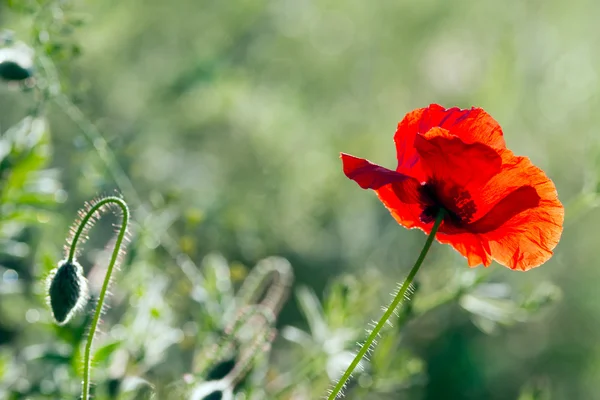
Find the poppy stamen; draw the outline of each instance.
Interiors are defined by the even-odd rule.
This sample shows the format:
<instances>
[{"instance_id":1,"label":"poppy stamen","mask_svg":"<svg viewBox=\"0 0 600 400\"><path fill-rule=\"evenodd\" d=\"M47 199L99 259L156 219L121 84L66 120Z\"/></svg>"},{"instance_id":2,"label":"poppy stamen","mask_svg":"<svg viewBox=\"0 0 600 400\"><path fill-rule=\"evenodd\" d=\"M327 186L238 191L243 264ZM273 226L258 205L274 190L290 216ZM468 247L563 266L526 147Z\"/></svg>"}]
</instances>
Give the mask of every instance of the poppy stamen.
<instances>
[{"instance_id":1,"label":"poppy stamen","mask_svg":"<svg viewBox=\"0 0 600 400\"><path fill-rule=\"evenodd\" d=\"M469 192L456 186L452 186L448 189L444 191L444 184L436 180L432 180L421 185L421 201L423 205L423 210L420 216L421 222L428 224L434 222L436 217L442 208L445 212L444 224L456 227L461 227L467 224L471 221L473 216L477 211L477 207Z\"/></svg>"}]
</instances>

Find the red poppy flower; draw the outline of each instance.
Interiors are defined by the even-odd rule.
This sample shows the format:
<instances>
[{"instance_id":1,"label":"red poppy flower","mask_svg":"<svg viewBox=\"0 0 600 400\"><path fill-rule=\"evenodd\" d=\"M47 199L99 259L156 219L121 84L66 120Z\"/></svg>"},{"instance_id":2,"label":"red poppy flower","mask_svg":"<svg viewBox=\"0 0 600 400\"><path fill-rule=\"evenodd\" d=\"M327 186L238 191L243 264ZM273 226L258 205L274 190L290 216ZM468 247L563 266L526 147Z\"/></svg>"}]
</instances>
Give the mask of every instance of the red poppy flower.
<instances>
[{"instance_id":1,"label":"red poppy flower","mask_svg":"<svg viewBox=\"0 0 600 400\"><path fill-rule=\"evenodd\" d=\"M552 181L526 157L516 156L506 147L500 125L481 108L462 109L456 108L446 109L434 103L428 107L412 111L399 123L394 138L399 166L394 171L374 164L366 160L342 153L344 174L365 189L372 189L398 222L406 228L419 228L430 234L437 212L442 208L447 211L436 235L437 240L452 246L467 259L470 267L482 264L489 266L493 260L512 269L526 270L539 266L550 258L562 232L564 210Z\"/></svg>"}]
</instances>

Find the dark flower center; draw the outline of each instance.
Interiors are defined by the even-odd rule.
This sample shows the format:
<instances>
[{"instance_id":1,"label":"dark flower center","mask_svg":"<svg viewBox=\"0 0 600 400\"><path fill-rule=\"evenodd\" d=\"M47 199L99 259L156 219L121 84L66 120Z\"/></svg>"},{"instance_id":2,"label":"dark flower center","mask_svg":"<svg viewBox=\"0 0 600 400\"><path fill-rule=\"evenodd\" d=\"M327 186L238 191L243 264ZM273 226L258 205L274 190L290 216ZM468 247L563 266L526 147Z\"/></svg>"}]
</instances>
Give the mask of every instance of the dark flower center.
<instances>
[{"instance_id":1,"label":"dark flower center","mask_svg":"<svg viewBox=\"0 0 600 400\"><path fill-rule=\"evenodd\" d=\"M423 223L429 223L434 222L441 208L447 212L444 218L444 224L458 227L462 227L469 223L477 210L476 205L469 192L455 185L451 185L435 180L430 180L422 185L420 190L421 202L423 209L420 218Z\"/></svg>"}]
</instances>

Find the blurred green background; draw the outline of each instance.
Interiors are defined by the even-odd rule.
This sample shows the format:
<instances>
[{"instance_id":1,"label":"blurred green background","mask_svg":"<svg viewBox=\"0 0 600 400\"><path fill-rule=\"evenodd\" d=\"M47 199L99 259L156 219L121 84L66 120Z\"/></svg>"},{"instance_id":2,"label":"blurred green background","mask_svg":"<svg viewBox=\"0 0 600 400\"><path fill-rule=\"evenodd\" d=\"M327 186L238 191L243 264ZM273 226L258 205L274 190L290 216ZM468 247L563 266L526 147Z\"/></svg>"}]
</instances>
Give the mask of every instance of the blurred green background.
<instances>
[{"instance_id":1,"label":"blurred green background","mask_svg":"<svg viewBox=\"0 0 600 400\"><path fill-rule=\"evenodd\" d=\"M410 110L436 103L449 107L482 107L501 123L508 146L518 155L527 155L554 180L566 209L566 228L553 258L544 266L522 274L497 265L469 270L464 260L448 247L435 244L418 278L414 318L387 333L396 340L377 368L361 376L348 399L600 399L600 270L597 266L600 153L599 10L598 1L455 1L261 0L3 1L0 5L0 26L36 51L39 91L0 84L0 131L4 132L35 111L47 123L42 149L21 172L23 179L0 187L0 398L74 398L78 389L77 366L65 368L79 358L75 330L86 331L83 315L70 327L54 328L43 298L43 275L59 260L69 226L86 200L118 190L131 205L134 220L132 248L114 283L98 346L117 340L93 371L101 399L122 396L101 388L132 375L154 384L159 399L169 398L168 385L190 372L190 355L204 346L218 322L208 322L194 283L208 254L219 254L235 289L258 261L274 254L290 261L297 279L276 324L280 330L256 387L266 390L256 398L319 399L330 385L325 371L335 352L325 339L316 355L287 339L298 329L315 332L308 303L317 298L324 302L324 319L350 331L339 350L352 351L393 290L406 275L425 239L423 233L401 229L371 192L362 191L342 174L339 151L351 153L390 167L396 165L392 137L397 122ZM80 261L87 272L100 257L114 221L108 218L96 227ZM343 313L330 304L336 281L355 295ZM539 292L554 302L543 308L530 297ZM450 301L440 300L438 295L452 289L459 283ZM278 392L268 385L278 379L286 389ZM114 364L128 365L124 372L115 372ZM39 111L40 96L49 97ZM63 352L64 343L76 344Z\"/></svg>"}]
</instances>

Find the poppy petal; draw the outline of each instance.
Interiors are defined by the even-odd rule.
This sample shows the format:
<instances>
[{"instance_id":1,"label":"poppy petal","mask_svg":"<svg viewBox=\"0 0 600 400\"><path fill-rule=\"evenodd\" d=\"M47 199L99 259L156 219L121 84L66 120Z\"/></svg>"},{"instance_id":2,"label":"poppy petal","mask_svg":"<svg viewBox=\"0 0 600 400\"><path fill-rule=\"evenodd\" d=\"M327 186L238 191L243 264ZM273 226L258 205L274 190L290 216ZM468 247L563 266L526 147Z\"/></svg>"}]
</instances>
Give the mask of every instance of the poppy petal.
<instances>
[{"instance_id":1,"label":"poppy petal","mask_svg":"<svg viewBox=\"0 0 600 400\"><path fill-rule=\"evenodd\" d=\"M396 146L399 172L406 172L411 169L418 168L419 157L414 146L415 139L418 133L424 134L434 127L444 128L452 134L460 138L467 144L476 143L481 143L493 148L506 148L501 127L487 112L480 108L462 109L455 107L447 109L437 104L432 104L428 107L415 110L407 114L398 125L394 138Z\"/></svg>"},{"instance_id":2,"label":"poppy petal","mask_svg":"<svg viewBox=\"0 0 600 400\"><path fill-rule=\"evenodd\" d=\"M433 128L424 135L416 135L415 146L421 159L421 165L428 178L444 183L437 189L442 191L439 195L447 209L459 216L467 214L461 212L461 207L470 206L468 217L455 227L444 222L437 237L439 241L450 244L468 259L471 266L481 263L488 266L492 258L511 269L527 270L540 265L549 259L561 235L564 216L564 209L558 198L555 186L542 170L534 166L528 158L515 156L509 149L494 149L480 143L468 144L441 128ZM460 187L460 192L445 189Z\"/></svg>"},{"instance_id":3,"label":"poppy petal","mask_svg":"<svg viewBox=\"0 0 600 400\"><path fill-rule=\"evenodd\" d=\"M414 142L415 148L421 160L421 166L428 180L432 179L444 182L453 182L463 188L468 190L471 186L480 187L493 176L500 172L502 161L501 157L496 150L482 143L467 144L459 137L442 128L434 127L424 134L417 135Z\"/></svg>"},{"instance_id":4,"label":"poppy petal","mask_svg":"<svg viewBox=\"0 0 600 400\"><path fill-rule=\"evenodd\" d=\"M488 242L478 235L467 232L460 234L445 234L440 232L436 235L436 239L441 243L450 245L463 256L468 259L468 264L471 268L482 264L487 267L492 263L492 252Z\"/></svg>"},{"instance_id":5,"label":"poppy petal","mask_svg":"<svg viewBox=\"0 0 600 400\"><path fill-rule=\"evenodd\" d=\"M372 163L367 160L342 153L341 157L343 165L343 170L346 176L358 183L361 188L374 190L380 199L398 223L407 228L418 227L425 230L427 224L421 223L420 216L423 210L420 204L420 200L422 196L420 182L414 178L385 168Z\"/></svg>"},{"instance_id":6,"label":"poppy petal","mask_svg":"<svg viewBox=\"0 0 600 400\"><path fill-rule=\"evenodd\" d=\"M401 183L412 178L406 175L393 171L372 163L370 161L347 154L341 153L344 175L358 183L361 188L366 189L371 189L376 190L387 184L396 183Z\"/></svg>"},{"instance_id":7,"label":"poppy petal","mask_svg":"<svg viewBox=\"0 0 600 400\"><path fill-rule=\"evenodd\" d=\"M559 199L555 186L542 170L532 164L529 158L515 156L510 150L502 150L503 170L492 179L481 191L479 195L482 204L493 205L482 218L472 223L472 231L480 234L489 244L493 258L501 264L513 269L526 270L539 266L551 257L562 233L564 218L564 208Z\"/></svg>"}]
</instances>

